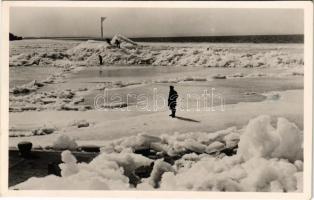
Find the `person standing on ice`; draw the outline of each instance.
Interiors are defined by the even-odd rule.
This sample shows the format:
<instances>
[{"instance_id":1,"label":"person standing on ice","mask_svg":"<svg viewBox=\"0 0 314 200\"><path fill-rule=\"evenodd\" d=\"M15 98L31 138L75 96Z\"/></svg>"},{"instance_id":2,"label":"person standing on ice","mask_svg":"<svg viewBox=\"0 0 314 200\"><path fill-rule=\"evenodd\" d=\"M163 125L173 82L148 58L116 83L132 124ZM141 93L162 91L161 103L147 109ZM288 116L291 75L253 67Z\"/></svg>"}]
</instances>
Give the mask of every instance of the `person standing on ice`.
<instances>
[{"instance_id":1,"label":"person standing on ice","mask_svg":"<svg viewBox=\"0 0 314 200\"><path fill-rule=\"evenodd\" d=\"M120 42L117 38L117 40L115 40L115 43L116 47L120 48Z\"/></svg>"},{"instance_id":2,"label":"person standing on ice","mask_svg":"<svg viewBox=\"0 0 314 200\"><path fill-rule=\"evenodd\" d=\"M101 65L103 65L103 60L101 55L98 55L99 61L99 66L100 64L99 69L99 74L101 77L102 73Z\"/></svg>"},{"instance_id":3,"label":"person standing on ice","mask_svg":"<svg viewBox=\"0 0 314 200\"><path fill-rule=\"evenodd\" d=\"M176 108L178 95L176 91L174 90L174 86L170 86L170 88L168 100L168 106L171 111L171 114L168 116L172 116L170 117L175 118Z\"/></svg>"},{"instance_id":4,"label":"person standing on ice","mask_svg":"<svg viewBox=\"0 0 314 200\"><path fill-rule=\"evenodd\" d=\"M102 65L103 65L103 60L101 55L98 55L99 59L99 64Z\"/></svg>"}]
</instances>

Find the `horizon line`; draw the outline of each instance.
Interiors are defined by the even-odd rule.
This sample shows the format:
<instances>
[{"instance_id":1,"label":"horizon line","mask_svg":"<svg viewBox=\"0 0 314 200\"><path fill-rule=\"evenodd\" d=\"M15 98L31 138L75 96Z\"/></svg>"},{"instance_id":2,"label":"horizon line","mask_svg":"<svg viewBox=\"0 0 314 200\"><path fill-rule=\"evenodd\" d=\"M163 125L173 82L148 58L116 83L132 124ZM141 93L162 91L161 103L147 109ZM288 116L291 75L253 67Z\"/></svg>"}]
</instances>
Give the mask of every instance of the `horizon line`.
<instances>
[{"instance_id":1,"label":"horizon line","mask_svg":"<svg viewBox=\"0 0 314 200\"><path fill-rule=\"evenodd\" d=\"M179 36L132 36L127 38L130 38L138 39L153 38L193 38L206 37L239 37L258 36L304 36L304 33L299 33L301 34L265 34L239 35L203 35ZM109 36L101 38L100 36L24 36L26 37L20 36L24 39L33 38L31 39L40 38L95 38L102 39L114 37L115 36Z\"/></svg>"}]
</instances>

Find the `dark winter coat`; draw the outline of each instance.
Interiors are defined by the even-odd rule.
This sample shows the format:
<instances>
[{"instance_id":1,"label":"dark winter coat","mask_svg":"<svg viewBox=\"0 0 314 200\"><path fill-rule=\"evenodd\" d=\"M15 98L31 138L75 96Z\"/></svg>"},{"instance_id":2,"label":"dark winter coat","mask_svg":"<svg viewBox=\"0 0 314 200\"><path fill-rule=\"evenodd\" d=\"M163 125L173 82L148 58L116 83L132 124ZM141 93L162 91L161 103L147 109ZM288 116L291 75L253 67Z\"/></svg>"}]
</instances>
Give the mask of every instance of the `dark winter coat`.
<instances>
[{"instance_id":1,"label":"dark winter coat","mask_svg":"<svg viewBox=\"0 0 314 200\"><path fill-rule=\"evenodd\" d=\"M102 65L103 64L103 60L101 55L98 55L99 59L99 64Z\"/></svg>"},{"instance_id":2,"label":"dark winter coat","mask_svg":"<svg viewBox=\"0 0 314 200\"><path fill-rule=\"evenodd\" d=\"M178 96L177 92L173 89L171 91L170 89L168 100L168 105L170 109L174 109L176 107L177 103L177 101L176 101L178 97Z\"/></svg>"}]
</instances>

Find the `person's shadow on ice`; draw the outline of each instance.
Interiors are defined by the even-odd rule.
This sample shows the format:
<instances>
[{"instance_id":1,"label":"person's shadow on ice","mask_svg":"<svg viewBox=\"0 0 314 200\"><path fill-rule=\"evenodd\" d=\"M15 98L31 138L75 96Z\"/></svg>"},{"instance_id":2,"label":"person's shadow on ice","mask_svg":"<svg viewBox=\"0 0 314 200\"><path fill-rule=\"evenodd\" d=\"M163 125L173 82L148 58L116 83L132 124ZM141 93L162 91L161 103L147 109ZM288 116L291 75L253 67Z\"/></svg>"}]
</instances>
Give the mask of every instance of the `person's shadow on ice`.
<instances>
[{"instance_id":1,"label":"person's shadow on ice","mask_svg":"<svg viewBox=\"0 0 314 200\"><path fill-rule=\"evenodd\" d=\"M196 120L189 118L182 117L178 116L174 117L180 120L192 122L200 123L201 121Z\"/></svg>"}]
</instances>

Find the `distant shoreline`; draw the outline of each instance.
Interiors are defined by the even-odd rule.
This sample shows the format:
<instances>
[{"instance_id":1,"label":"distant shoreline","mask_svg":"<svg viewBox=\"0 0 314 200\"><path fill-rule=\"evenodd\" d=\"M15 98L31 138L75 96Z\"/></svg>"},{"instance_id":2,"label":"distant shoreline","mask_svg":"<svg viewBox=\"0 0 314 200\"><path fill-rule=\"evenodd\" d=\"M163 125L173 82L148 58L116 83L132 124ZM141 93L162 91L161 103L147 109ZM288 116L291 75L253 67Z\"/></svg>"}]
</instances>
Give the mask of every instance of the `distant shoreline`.
<instances>
[{"instance_id":1,"label":"distant shoreline","mask_svg":"<svg viewBox=\"0 0 314 200\"><path fill-rule=\"evenodd\" d=\"M203 42L224 43L304 43L304 34L294 34L292 35L252 35L230 36L198 36L176 37L143 37L129 38L136 42L177 42L181 43L188 42L194 42L199 43ZM47 39L70 40L77 40L81 41L92 40L103 40L98 37L25 37L22 39Z\"/></svg>"}]
</instances>

